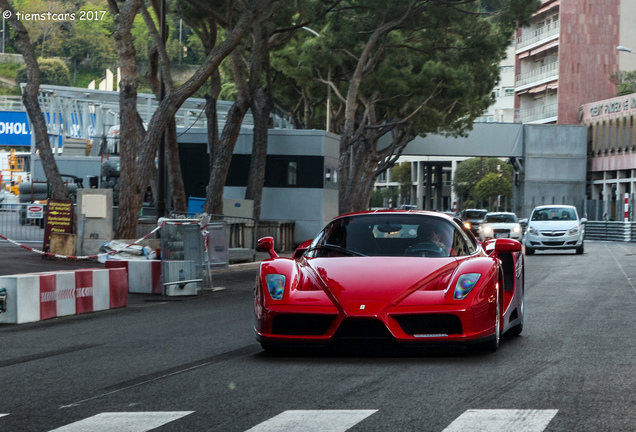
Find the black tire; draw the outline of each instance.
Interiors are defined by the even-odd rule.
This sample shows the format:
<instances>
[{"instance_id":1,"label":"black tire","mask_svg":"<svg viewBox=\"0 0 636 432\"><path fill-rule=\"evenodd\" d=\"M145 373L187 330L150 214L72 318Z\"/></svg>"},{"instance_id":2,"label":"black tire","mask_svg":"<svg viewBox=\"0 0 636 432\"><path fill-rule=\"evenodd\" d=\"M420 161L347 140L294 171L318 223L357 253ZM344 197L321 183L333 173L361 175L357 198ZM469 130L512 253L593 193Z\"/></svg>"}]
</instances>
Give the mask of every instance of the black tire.
<instances>
[{"instance_id":1,"label":"black tire","mask_svg":"<svg viewBox=\"0 0 636 432\"><path fill-rule=\"evenodd\" d=\"M580 247L576 248L576 254L583 254L584 252L584 243L582 243Z\"/></svg>"},{"instance_id":2,"label":"black tire","mask_svg":"<svg viewBox=\"0 0 636 432\"><path fill-rule=\"evenodd\" d=\"M526 246L525 254L528 255L534 255L535 251L535 249L527 247Z\"/></svg>"}]
</instances>

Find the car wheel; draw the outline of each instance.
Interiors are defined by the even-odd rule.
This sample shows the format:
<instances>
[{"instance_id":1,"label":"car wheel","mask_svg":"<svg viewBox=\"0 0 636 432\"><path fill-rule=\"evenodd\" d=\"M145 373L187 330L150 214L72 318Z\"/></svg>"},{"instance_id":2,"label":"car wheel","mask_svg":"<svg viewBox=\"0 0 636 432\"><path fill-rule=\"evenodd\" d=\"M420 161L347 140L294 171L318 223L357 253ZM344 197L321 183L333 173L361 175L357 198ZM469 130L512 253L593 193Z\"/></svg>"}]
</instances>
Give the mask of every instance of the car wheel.
<instances>
[{"instance_id":1,"label":"car wheel","mask_svg":"<svg viewBox=\"0 0 636 432\"><path fill-rule=\"evenodd\" d=\"M584 244L582 243L580 247L576 248L576 254L583 254L584 252Z\"/></svg>"},{"instance_id":2,"label":"car wheel","mask_svg":"<svg viewBox=\"0 0 636 432\"><path fill-rule=\"evenodd\" d=\"M525 250L526 255L534 255L535 251L535 249L527 247L526 248L526 252Z\"/></svg>"}]
</instances>

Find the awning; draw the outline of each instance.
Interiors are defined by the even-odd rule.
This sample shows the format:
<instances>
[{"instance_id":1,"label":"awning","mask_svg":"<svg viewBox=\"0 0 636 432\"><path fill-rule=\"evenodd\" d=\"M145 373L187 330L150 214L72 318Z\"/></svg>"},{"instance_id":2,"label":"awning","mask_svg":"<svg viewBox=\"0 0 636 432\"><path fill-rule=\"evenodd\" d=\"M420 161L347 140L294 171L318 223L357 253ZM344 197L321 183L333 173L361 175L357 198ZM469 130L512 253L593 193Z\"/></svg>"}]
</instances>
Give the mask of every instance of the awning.
<instances>
[{"instance_id":1,"label":"awning","mask_svg":"<svg viewBox=\"0 0 636 432\"><path fill-rule=\"evenodd\" d=\"M535 55L545 51L551 48L559 45L559 38L548 43L530 51L530 55L534 56Z\"/></svg>"},{"instance_id":2,"label":"awning","mask_svg":"<svg viewBox=\"0 0 636 432\"><path fill-rule=\"evenodd\" d=\"M530 94L539 93L546 90L547 86L548 85L543 85L529 89L529 92Z\"/></svg>"},{"instance_id":3,"label":"awning","mask_svg":"<svg viewBox=\"0 0 636 432\"><path fill-rule=\"evenodd\" d=\"M560 5L560 1L558 0L556 1L551 3L541 8L534 14L535 16L547 11L555 7Z\"/></svg>"},{"instance_id":4,"label":"awning","mask_svg":"<svg viewBox=\"0 0 636 432\"><path fill-rule=\"evenodd\" d=\"M551 83L547 85L547 88L550 89L558 89L558 82L553 82L555 83Z\"/></svg>"}]
</instances>

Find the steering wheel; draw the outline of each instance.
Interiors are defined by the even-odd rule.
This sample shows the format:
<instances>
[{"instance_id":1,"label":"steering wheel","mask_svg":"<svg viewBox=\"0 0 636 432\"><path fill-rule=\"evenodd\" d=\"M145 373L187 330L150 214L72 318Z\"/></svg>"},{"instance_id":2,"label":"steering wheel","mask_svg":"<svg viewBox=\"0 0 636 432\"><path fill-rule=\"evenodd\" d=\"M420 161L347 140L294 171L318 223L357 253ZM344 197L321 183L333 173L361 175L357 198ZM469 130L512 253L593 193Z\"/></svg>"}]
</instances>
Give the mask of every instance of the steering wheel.
<instances>
[{"instance_id":1,"label":"steering wheel","mask_svg":"<svg viewBox=\"0 0 636 432\"><path fill-rule=\"evenodd\" d=\"M406 249L404 256L425 257L442 257L447 256L444 250L440 247L433 243L428 242L426 243L418 243L411 246Z\"/></svg>"}]
</instances>

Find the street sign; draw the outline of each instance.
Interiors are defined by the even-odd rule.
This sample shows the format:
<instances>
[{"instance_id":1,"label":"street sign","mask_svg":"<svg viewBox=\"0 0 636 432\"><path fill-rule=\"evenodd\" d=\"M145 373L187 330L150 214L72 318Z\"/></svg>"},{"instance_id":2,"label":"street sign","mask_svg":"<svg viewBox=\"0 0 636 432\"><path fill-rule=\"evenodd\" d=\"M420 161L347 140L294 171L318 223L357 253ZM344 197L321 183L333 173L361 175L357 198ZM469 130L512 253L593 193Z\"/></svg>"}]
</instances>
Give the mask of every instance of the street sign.
<instances>
[{"instance_id":1,"label":"street sign","mask_svg":"<svg viewBox=\"0 0 636 432\"><path fill-rule=\"evenodd\" d=\"M32 219L43 219L44 215L44 206L42 205L34 204L30 204L27 208L27 218Z\"/></svg>"}]
</instances>

